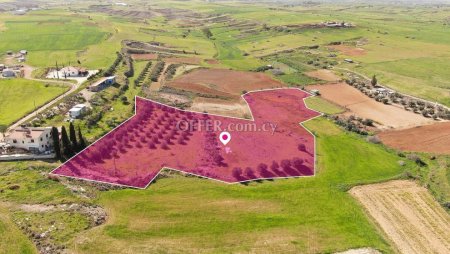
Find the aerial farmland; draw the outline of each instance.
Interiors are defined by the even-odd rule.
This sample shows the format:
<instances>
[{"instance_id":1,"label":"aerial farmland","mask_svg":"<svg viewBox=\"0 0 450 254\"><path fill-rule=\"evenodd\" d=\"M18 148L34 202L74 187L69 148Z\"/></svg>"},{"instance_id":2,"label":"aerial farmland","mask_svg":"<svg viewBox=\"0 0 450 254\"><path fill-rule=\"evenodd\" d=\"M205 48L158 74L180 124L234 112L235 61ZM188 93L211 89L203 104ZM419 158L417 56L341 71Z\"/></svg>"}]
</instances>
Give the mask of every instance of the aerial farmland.
<instances>
[{"instance_id":1,"label":"aerial farmland","mask_svg":"<svg viewBox=\"0 0 450 254\"><path fill-rule=\"evenodd\" d=\"M411 253L450 253L450 47L450 2L446 1L315 1L290 0L278 1L182 1L0 0L0 253L344 253L348 254Z\"/></svg>"}]
</instances>

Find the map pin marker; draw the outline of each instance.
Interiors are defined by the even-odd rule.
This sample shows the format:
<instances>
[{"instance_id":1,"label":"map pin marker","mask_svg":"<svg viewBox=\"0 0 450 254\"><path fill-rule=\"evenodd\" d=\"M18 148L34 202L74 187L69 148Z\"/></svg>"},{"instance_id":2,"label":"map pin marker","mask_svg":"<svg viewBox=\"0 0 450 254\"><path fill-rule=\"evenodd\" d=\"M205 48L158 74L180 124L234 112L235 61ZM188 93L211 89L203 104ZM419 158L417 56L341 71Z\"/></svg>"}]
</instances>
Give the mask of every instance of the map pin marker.
<instances>
[{"instance_id":1,"label":"map pin marker","mask_svg":"<svg viewBox=\"0 0 450 254\"><path fill-rule=\"evenodd\" d=\"M223 145L227 145L231 139L231 134L228 132L225 131L223 132L219 135L219 138Z\"/></svg>"}]
</instances>

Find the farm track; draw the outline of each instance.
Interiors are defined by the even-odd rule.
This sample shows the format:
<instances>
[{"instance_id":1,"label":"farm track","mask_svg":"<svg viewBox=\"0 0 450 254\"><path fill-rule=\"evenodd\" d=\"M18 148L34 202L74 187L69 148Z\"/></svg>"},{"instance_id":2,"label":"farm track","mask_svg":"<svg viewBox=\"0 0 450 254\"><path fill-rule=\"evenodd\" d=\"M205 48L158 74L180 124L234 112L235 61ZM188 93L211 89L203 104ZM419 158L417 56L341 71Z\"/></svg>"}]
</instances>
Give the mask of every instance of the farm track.
<instances>
[{"instance_id":1,"label":"farm track","mask_svg":"<svg viewBox=\"0 0 450 254\"><path fill-rule=\"evenodd\" d=\"M400 253L406 253L410 254L417 253L450 253L450 216L433 198L425 188L418 186L415 182L403 180L397 180L384 183L353 187L350 192L365 208L393 243Z\"/></svg>"}]
</instances>

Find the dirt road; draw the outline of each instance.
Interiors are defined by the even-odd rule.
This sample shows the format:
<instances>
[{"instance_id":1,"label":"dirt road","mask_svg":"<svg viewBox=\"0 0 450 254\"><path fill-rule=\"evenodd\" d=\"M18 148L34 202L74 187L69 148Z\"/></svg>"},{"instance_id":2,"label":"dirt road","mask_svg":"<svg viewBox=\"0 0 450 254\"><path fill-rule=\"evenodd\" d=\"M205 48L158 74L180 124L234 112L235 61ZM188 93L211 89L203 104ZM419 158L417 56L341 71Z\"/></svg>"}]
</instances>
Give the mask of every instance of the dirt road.
<instances>
[{"instance_id":1,"label":"dirt road","mask_svg":"<svg viewBox=\"0 0 450 254\"><path fill-rule=\"evenodd\" d=\"M445 254L450 253L450 216L434 199L425 188L418 186L415 182L403 180L397 180L384 183L353 187L350 192L364 207L393 243L400 253L410 254L439 253Z\"/></svg>"}]
</instances>

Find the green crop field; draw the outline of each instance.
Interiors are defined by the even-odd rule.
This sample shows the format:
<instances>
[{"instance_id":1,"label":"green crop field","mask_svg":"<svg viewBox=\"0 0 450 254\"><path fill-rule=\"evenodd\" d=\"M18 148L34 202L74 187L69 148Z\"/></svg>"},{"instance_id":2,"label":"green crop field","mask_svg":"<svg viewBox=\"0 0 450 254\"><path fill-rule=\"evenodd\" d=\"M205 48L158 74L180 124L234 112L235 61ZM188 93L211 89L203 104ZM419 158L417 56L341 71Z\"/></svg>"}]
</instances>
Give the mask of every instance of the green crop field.
<instances>
[{"instance_id":1,"label":"green crop field","mask_svg":"<svg viewBox=\"0 0 450 254\"><path fill-rule=\"evenodd\" d=\"M17 120L26 114L32 111L36 108L66 91L69 87L53 85L47 85L40 82L21 79L4 79L0 81L0 125L8 125Z\"/></svg>"},{"instance_id":2,"label":"green crop field","mask_svg":"<svg viewBox=\"0 0 450 254\"><path fill-rule=\"evenodd\" d=\"M372 246L387 252L392 251L385 241L377 232L360 207L346 192L349 187L358 184L385 180L398 176L404 169L396 163L400 158L378 145L370 144L352 135L346 134L325 119L316 119L305 124L318 135L319 166L315 177L296 179L268 181L246 185L228 185L204 179L177 176L158 180L146 190L120 190L101 193L97 201L111 213L111 218L105 226L87 232L80 237L87 240L74 246L80 253L107 253L113 251L125 251L156 252L169 248L173 251L196 253L202 249L210 249L214 252L257 252L263 250L289 252L330 252L365 246Z\"/></svg>"}]
</instances>

